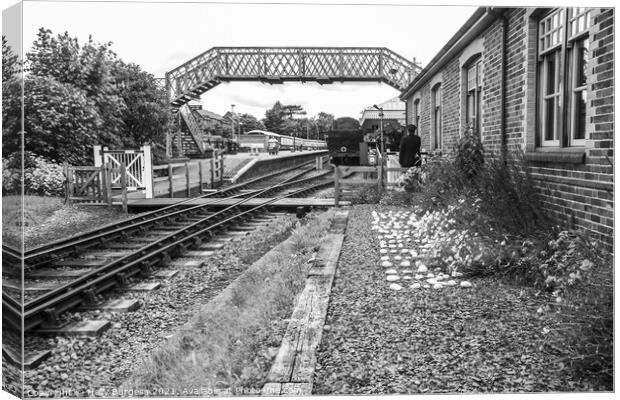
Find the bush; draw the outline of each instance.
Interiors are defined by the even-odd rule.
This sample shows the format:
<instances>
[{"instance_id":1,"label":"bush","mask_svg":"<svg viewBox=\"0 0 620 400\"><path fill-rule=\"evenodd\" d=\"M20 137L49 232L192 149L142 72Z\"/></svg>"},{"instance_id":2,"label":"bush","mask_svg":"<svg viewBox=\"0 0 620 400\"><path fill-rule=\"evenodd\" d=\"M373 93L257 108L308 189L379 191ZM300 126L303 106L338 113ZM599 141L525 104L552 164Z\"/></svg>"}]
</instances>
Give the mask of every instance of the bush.
<instances>
[{"instance_id":1,"label":"bush","mask_svg":"<svg viewBox=\"0 0 620 400\"><path fill-rule=\"evenodd\" d=\"M467 128L457 142L455 149L455 157L454 164L464 177L471 181L473 180L481 169L484 163L484 155L483 146L479 136L473 129Z\"/></svg>"},{"instance_id":2,"label":"bush","mask_svg":"<svg viewBox=\"0 0 620 400\"><path fill-rule=\"evenodd\" d=\"M535 188L533 180L527 169L526 163L521 153L516 156L505 159L499 158L490 158L479 172L475 181L476 191L484 206L485 213L493 220L497 228L508 232L520 234L536 231L548 225L548 220L542 212L542 203Z\"/></svg>"},{"instance_id":3,"label":"bush","mask_svg":"<svg viewBox=\"0 0 620 400\"><path fill-rule=\"evenodd\" d=\"M376 185L365 185L360 188L353 191L354 192L347 196L347 198L350 199L351 204L377 204L381 201L381 196L377 189Z\"/></svg>"},{"instance_id":4,"label":"bush","mask_svg":"<svg viewBox=\"0 0 620 400\"><path fill-rule=\"evenodd\" d=\"M61 196L64 194L64 184L65 178L62 166L30 152L24 153L24 167L23 172L24 190L24 194L28 195ZM22 176L21 153L13 153L7 158L3 160L3 190L4 194L20 194L21 180Z\"/></svg>"}]
</instances>

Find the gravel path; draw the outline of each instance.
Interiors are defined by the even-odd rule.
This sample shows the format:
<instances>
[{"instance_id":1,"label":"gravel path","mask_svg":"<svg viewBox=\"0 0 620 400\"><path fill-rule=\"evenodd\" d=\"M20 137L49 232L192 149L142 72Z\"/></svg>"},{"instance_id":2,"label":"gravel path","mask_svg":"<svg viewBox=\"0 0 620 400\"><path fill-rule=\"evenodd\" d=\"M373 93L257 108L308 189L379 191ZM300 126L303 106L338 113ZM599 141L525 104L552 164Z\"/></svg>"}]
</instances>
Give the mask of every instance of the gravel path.
<instances>
[{"instance_id":1,"label":"gravel path","mask_svg":"<svg viewBox=\"0 0 620 400\"><path fill-rule=\"evenodd\" d=\"M226 246L208 258L208 262L202 267L180 267L168 268L181 271L175 277L166 279L152 279L163 283L160 289L150 292L118 292L112 297L139 298L142 305L137 311L128 313L114 313L94 311L73 314L73 319L109 319L113 327L98 338L61 338L45 339L35 336L26 337L26 351L41 349L53 349L53 356L36 368L25 373L26 397L49 396L53 390L71 389L72 396L90 396L98 394L86 390L100 390L99 394L113 396L115 388L127 377L140 360L192 317L200 307L219 293L251 264L287 236L297 221L294 215L281 215L265 227L260 227L240 241L229 242Z\"/></svg>"},{"instance_id":2,"label":"gravel path","mask_svg":"<svg viewBox=\"0 0 620 400\"><path fill-rule=\"evenodd\" d=\"M401 290L391 288L381 259L379 233L371 230L372 211L389 212L387 207L355 206L350 214L346 240L341 254L337 276L332 293L323 339L317 355L318 363L313 389L315 394L356 394L516 392L587 390L587 385L576 381L538 350L545 340L545 317L537 313L538 307L549 300L543 295L538 295L532 288L507 285L490 278L470 280L473 287L465 289L458 285L434 289L414 288L400 278Z\"/></svg>"}]
</instances>

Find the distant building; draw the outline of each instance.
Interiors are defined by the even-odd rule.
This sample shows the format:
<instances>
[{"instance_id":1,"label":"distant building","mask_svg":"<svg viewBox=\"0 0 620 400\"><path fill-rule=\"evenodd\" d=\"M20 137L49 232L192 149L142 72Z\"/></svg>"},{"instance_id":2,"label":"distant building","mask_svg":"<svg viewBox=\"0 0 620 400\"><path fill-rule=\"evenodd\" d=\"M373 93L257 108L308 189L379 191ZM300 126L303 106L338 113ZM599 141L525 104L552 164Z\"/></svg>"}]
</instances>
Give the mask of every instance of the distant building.
<instances>
[{"instance_id":1,"label":"distant building","mask_svg":"<svg viewBox=\"0 0 620 400\"><path fill-rule=\"evenodd\" d=\"M224 117L216 113L206 110L200 109L195 111L200 117L201 125L208 130L214 130L218 124L224 129L230 130L231 123L230 119Z\"/></svg>"},{"instance_id":2,"label":"distant building","mask_svg":"<svg viewBox=\"0 0 620 400\"><path fill-rule=\"evenodd\" d=\"M383 109L383 120L384 126L397 124L404 126L406 121L406 107L405 102L401 101L398 96L377 105ZM380 111L371 106L363 110L360 122L361 129L365 133L371 133L379 130L381 120L380 115Z\"/></svg>"}]
</instances>

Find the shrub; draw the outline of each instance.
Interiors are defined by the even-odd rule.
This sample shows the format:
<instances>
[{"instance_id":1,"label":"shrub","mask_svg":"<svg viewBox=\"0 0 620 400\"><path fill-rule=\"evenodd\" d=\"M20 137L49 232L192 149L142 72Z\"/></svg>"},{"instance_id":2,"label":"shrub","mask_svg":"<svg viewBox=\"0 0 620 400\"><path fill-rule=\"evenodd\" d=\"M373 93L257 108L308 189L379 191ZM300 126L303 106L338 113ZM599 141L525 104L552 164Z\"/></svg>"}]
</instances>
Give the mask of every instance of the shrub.
<instances>
[{"instance_id":1,"label":"shrub","mask_svg":"<svg viewBox=\"0 0 620 400\"><path fill-rule=\"evenodd\" d=\"M376 185L366 185L354 190L349 196L351 204L378 204L381 199L381 195L378 191Z\"/></svg>"},{"instance_id":2,"label":"shrub","mask_svg":"<svg viewBox=\"0 0 620 400\"><path fill-rule=\"evenodd\" d=\"M492 219L497 228L513 233L525 233L535 231L547 226L548 220L541 211L542 204L522 154L505 159L501 158L490 157L476 177L476 191L483 203L483 209Z\"/></svg>"},{"instance_id":3,"label":"shrub","mask_svg":"<svg viewBox=\"0 0 620 400\"><path fill-rule=\"evenodd\" d=\"M24 193L27 195L60 196L64 195L64 184L65 178L62 166L30 152L24 152L24 166L23 173ZM3 161L3 192L6 194L19 194L22 176L21 153L13 153Z\"/></svg>"},{"instance_id":4,"label":"shrub","mask_svg":"<svg viewBox=\"0 0 620 400\"><path fill-rule=\"evenodd\" d=\"M463 134L456 143L455 150L455 157L454 164L464 177L471 181L473 180L481 169L484 163L484 152L482 143L478 134L472 128L466 128Z\"/></svg>"}]
</instances>

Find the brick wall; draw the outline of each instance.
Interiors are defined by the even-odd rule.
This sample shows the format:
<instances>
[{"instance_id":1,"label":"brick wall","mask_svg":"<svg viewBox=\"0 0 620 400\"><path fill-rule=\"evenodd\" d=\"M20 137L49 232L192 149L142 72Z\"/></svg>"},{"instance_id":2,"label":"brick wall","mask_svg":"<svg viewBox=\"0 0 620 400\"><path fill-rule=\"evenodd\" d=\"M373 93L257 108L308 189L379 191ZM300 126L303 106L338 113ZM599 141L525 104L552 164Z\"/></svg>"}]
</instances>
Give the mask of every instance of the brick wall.
<instances>
[{"instance_id":1,"label":"brick wall","mask_svg":"<svg viewBox=\"0 0 620 400\"><path fill-rule=\"evenodd\" d=\"M458 57L449 63L444 69L442 75L442 151L451 152L454 148L462 130L460 121L461 91L461 71Z\"/></svg>"},{"instance_id":2,"label":"brick wall","mask_svg":"<svg viewBox=\"0 0 620 400\"><path fill-rule=\"evenodd\" d=\"M536 187L541 194L545 211L559 222L588 230L592 236L611 246L613 242L613 183L614 87L613 78L614 64L613 10L594 9L591 16L588 97L585 155L583 162L569 162L561 157L530 161L530 168ZM536 100L536 19L531 16L533 9L515 8L505 14L507 24L498 18L480 34L483 40L482 139L487 155L500 153L503 143L507 145L508 154L513 155L522 151L536 152L535 136ZM455 55L440 71L443 91L442 95L443 151L450 152L459 134L464 80L459 63L459 55ZM421 97L420 133L423 147L431 148L431 88L428 80L408 100ZM505 90L502 94L502 65L506 68ZM502 60L502 42L506 36L506 58ZM502 129L502 99L504 103L505 121Z\"/></svg>"}]
</instances>

